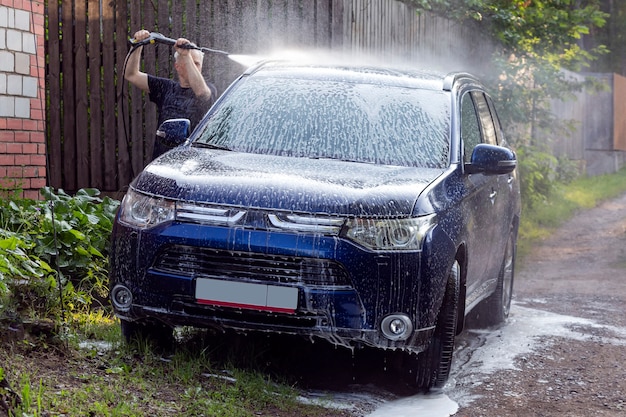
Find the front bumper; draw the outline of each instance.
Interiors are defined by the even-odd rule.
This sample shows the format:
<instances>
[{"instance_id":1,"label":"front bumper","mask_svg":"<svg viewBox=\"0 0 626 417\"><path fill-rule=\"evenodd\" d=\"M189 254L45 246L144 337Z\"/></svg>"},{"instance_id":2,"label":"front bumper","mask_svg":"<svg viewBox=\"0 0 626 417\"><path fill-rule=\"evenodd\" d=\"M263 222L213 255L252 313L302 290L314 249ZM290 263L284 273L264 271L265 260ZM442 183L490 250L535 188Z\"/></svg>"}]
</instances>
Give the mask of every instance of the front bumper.
<instances>
[{"instance_id":1,"label":"front bumper","mask_svg":"<svg viewBox=\"0 0 626 417\"><path fill-rule=\"evenodd\" d=\"M116 223L112 248L111 271L111 290L123 285L133 297L128 307L123 308L113 299L114 310L121 319L129 321L157 320L171 326L185 326L291 334L324 339L334 344L349 347L363 345L386 349L404 349L418 352L424 350L431 339L438 309L434 300L438 295L436 282L443 278L420 271L422 252L383 254L368 252L341 238L254 230L229 230L225 228L179 223L143 232ZM297 289L297 306L292 312L277 312L262 308L201 304L196 296L197 279L204 279L261 284L273 287ZM381 322L391 315L402 315L411 321L411 333L404 338L392 340L381 331Z\"/></svg>"}]
</instances>

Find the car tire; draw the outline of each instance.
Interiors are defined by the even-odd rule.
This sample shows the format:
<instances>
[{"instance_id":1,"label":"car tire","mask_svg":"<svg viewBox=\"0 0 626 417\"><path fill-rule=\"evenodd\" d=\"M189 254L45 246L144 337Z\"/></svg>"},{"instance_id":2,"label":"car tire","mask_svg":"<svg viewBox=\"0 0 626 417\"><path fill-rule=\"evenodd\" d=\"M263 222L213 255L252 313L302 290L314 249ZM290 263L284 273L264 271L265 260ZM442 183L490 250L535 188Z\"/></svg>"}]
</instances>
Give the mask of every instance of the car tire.
<instances>
[{"instance_id":1,"label":"car tire","mask_svg":"<svg viewBox=\"0 0 626 417\"><path fill-rule=\"evenodd\" d=\"M448 379L450 373L457 326L459 298L460 274L460 264L455 260L449 275L446 286L446 290L438 317L434 335L427 349L418 355L417 362L416 387L427 391L433 388L442 388Z\"/></svg>"},{"instance_id":2,"label":"car tire","mask_svg":"<svg viewBox=\"0 0 626 417\"><path fill-rule=\"evenodd\" d=\"M508 239L503 260L496 287L493 293L478 306L475 316L478 327L489 327L498 325L504 322L509 315L511 303L514 277L514 270L516 254L516 241L514 232L511 232Z\"/></svg>"},{"instance_id":3,"label":"car tire","mask_svg":"<svg viewBox=\"0 0 626 417\"><path fill-rule=\"evenodd\" d=\"M121 319L120 322L120 327L122 336L125 342L130 345L140 343L148 342L159 348L170 349L174 342L173 329L165 324L155 323L151 323L133 322Z\"/></svg>"}]
</instances>

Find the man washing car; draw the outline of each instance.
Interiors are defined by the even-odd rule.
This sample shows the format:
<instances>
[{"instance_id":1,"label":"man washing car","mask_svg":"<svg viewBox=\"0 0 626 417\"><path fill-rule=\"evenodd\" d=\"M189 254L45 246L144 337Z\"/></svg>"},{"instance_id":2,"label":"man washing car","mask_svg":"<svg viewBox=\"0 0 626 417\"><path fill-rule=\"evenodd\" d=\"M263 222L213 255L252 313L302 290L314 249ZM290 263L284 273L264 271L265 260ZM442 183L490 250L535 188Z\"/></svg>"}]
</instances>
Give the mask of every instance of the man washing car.
<instances>
[{"instance_id":1,"label":"man washing car","mask_svg":"<svg viewBox=\"0 0 626 417\"><path fill-rule=\"evenodd\" d=\"M138 88L149 94L149 99L157 105L158 111L158 124L160 125L163 121L174 118L186 118L190 120L192 131L216 99L217 91L214 85L206 82L202 74L203 52L196 49L190 49L185 45L193 45L190 41L184 38L178 38L174 46L175 50L175 61L174 66L178 76L178 81L151 75L140 70L140 58L142 46L132 53L128 59L124 75L125 79ZM149 38L150 32L146 30L139 30L134 35L134 42L140 42ZM169 149L157 142L154 147L152 159L157 157Z\"/></svg>"}]
</instances>

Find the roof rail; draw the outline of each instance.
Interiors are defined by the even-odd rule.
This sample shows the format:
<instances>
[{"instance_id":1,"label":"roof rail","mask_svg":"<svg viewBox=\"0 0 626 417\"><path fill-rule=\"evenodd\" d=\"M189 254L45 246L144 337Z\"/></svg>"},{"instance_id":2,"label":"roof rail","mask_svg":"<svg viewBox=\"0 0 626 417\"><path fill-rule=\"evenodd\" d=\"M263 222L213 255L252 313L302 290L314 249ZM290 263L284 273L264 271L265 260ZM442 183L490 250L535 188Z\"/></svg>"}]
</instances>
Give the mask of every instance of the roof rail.
<instances>
[{"instance_id":1,"label":"roof rail","mask_svg":"<svg viewBox=\"0 0 626 417\"><path fill-rule=\"evenodd\" d=\"M463 78L469 78L476 81L476 77L469 73L463 72L451 72L453 73L448 73L445 77L443 83L443 89L446 91L451 91L452 88L454 84L458 79Z\"/></svg>"}]
</instances>

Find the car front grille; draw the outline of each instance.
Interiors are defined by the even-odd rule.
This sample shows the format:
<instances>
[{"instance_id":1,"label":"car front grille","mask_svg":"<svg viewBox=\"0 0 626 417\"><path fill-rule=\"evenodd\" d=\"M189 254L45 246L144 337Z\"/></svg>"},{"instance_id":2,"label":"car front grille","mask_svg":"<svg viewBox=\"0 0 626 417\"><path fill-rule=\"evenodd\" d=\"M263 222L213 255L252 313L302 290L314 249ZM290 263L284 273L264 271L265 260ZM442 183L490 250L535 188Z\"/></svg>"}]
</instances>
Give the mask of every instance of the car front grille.
<instances>
[{"instance_id":1,"label":"car front grille","mask_svg":"<svg viewBox=\"0 0 626 417\"><path fill-rule=\"evenodd\" d=\"M226 279L235 279L247 281L260 281L311 285L348 286L350 282L346 271L341 265L335 262L322 259L231 251L176 245L167 248L159 255L153 267L157 270L168 273L199 277L208 277Z\"/></svg>"}]
</instances>

